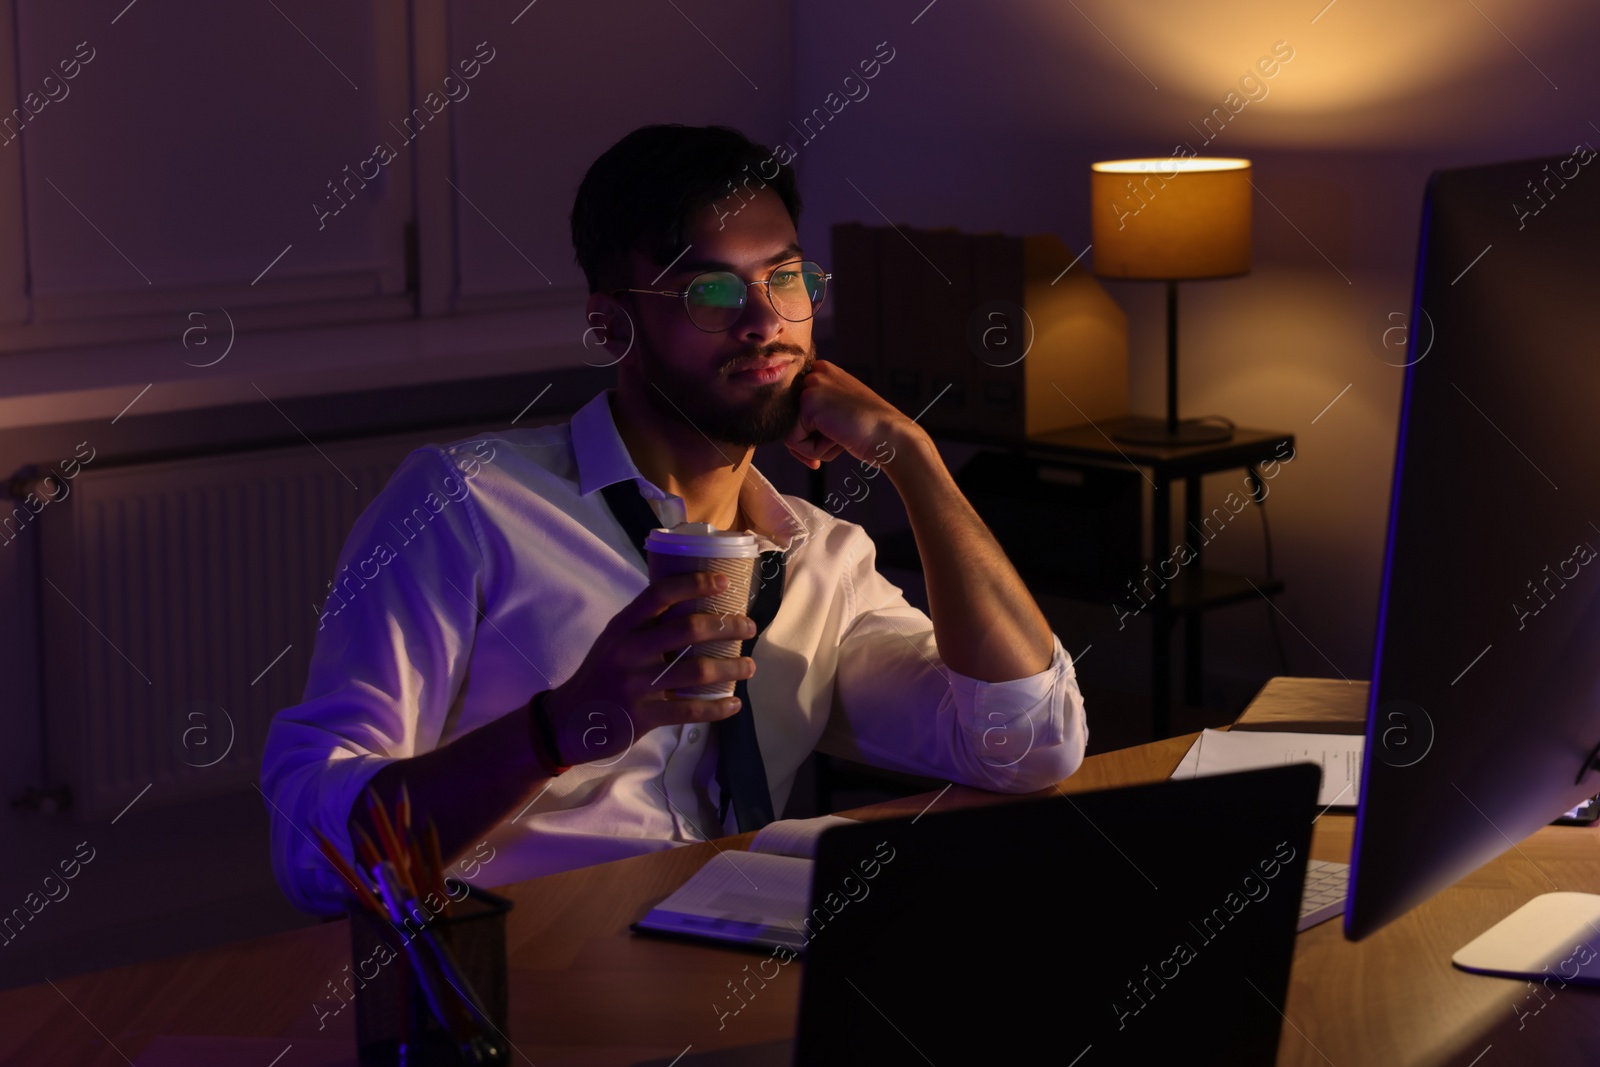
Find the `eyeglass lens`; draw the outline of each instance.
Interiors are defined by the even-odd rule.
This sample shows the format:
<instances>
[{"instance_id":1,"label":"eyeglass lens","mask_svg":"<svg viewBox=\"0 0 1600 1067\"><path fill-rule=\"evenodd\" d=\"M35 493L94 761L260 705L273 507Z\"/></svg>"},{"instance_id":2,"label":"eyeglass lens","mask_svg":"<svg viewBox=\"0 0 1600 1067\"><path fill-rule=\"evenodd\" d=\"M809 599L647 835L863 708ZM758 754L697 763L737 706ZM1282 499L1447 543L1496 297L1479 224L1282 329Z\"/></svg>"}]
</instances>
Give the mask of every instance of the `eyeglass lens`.
<instances>
[{"instance_id":1,"label":"eyeglass lens","mask_svg":"<svg viewBox=\"0 0 1600 1067\"><path fill-rule=\"evenodd\" d=\"M701 329L714 332L728 329L737 321L746 305L749 286L737 275L731 272L719 271L699 275L689 284L687 304L691 320ZM821 303L825 292L826 276L820 265L810 261L796 261L781 265L773 271L767 285L773 307L780 316L789 321L803 321L810 318Z\"/></svg>"}]
</instances>

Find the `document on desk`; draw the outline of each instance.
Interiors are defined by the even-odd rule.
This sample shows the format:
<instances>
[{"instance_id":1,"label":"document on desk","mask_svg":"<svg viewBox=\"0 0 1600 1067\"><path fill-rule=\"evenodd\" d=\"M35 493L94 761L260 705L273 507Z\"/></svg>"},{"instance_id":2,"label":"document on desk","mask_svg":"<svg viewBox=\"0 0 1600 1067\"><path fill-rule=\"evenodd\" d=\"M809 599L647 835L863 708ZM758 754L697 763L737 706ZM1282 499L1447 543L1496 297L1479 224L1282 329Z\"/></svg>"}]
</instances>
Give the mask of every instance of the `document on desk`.
<instances>
[{"instance_id":1,"label":"document on desk","mask_svg":"<svg viewBox=\"0 0 1600 1067\"><path fill-rule=\"evenodd\" d=\"M805 943L804 924L807 917L815 848L822 833L834 825L851 825L858 821L831 815L812 819L775 821L759 831L749 850L723 849L631 928L639 931L739 943L802 949Z\"/></svg>"},{"instance_id":2,"label":"document on desk","mask_svg":"<svg viewBox=\"0 0 1600 1067\"><path fill-rule=\"evenodd\" d=\"M1206 729L1190 748L1171 777L1177 779L1228 773L1298 762L1310 762L1321 766L1322 778L1318 802L1322 806L1354 807L1359 799L1364 735L1254 731L1222 731Z\"/></svg>"}]
</instances>

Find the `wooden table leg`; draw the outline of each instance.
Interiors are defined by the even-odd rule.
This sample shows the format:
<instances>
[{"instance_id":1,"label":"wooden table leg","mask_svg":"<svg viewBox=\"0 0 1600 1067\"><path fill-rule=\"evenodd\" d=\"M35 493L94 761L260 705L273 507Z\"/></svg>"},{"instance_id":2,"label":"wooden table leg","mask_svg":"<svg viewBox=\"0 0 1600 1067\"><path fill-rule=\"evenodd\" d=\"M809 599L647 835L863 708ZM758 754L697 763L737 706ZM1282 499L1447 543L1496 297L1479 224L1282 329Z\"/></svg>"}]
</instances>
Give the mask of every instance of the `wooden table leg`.
<instances>
[{"instance_id":1,"label":"wooden table leg","mask_svg":"<svg viewBox=\"0 0 1600 1067\"><path fill-rule=\"evenodd\" d=\"M1170 602L1170 590L1158 573L1152 585L1155 591L1152 620L1152 722L1153 740L1161 740L1171 735L1171 678L1170 645L1172 621ZM1157 569L1162 555L1162 546L1170 537L1171 488L1168 479L1158 477L1154 484L1152 507L1152 568Z\"/></svg>"},{"instance_id":2,"label":"wooden table leg","mask_svg":"<svg viewBox=\"0 0 1600 1067\"><path fill-rule=\"evenodd\" d=\"M1185 615L1185 701L1192 706L1199 706L1202 702L1202 612L1194 611ZM1188 544L1190 531L1200 529L1200 515L1203 491L1202 476L1197 475L1185 479L1185 503L1186 523L1183 540ZM1192 573L1197 576L1202 565L1201 551L1203 547L1203 537L1198 544L1189 544L1195 554L1188 566L1194 568Z\"/></svg>"}]
</instances>

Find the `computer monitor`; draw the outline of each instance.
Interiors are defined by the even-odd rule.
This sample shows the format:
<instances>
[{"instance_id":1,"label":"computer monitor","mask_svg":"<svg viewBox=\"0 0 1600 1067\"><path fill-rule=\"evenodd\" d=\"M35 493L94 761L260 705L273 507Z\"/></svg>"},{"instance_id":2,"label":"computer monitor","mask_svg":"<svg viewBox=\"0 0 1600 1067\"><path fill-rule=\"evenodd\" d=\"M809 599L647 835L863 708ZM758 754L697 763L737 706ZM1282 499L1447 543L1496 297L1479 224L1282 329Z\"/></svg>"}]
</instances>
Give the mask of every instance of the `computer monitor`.
<instances>
[{"instance_id":1,"label":"computer monitor","mask_svg":"<svg viewBox=\"0 0 1600 1067\"><path fill-rule=\"evenodd\" d=\"M1378 617L1362 779L1345 933L1352 940L1364 937L1498 855L1600 789L1600 772L1592 769L1600 736L1600 167L1586 144L1564 155L1433 173L1426 188ZM1600 914L1598 897L1575 902L1592 917ZM1563 925L1566 931L1585 927L1581 914Z\"/></svg>"}]
</instances>

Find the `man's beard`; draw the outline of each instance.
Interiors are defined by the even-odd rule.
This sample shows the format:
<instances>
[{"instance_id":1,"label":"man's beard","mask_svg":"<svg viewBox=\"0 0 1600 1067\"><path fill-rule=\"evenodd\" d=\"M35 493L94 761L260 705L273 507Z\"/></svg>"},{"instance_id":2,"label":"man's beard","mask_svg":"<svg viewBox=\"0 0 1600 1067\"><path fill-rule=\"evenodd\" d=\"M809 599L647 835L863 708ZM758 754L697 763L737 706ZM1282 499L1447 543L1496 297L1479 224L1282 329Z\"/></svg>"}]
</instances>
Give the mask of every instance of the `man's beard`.
<instances>
[{"instance_id":1,"label":"man's beard","mask_svg":"<svg viewBox=\"0 0 1600 1067\"><path fill-rule=\"evenodd\" d=\"M646 393L657 412L665 418L695 428L711 440L740 447L759 446L784 440L798 424L803 380L817 356L814 341L803 357L797 355L798 346L781 344L741 354L735 363L744 363L751 359L785 355L797 358L800 362L788 387L779 382L757 387L746 402L732 407L720 404L704 380L685 373L659 358L652 344L638 333L638 346Z\"/></svg>"}]
</instances>

